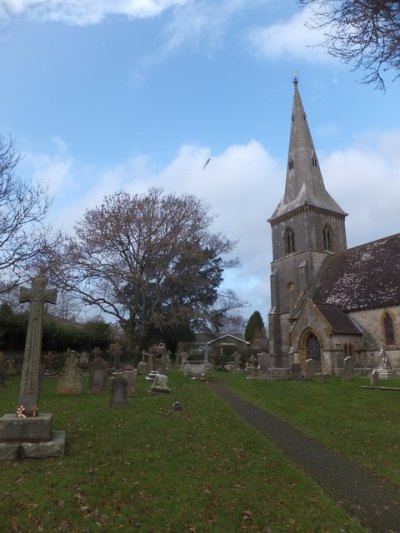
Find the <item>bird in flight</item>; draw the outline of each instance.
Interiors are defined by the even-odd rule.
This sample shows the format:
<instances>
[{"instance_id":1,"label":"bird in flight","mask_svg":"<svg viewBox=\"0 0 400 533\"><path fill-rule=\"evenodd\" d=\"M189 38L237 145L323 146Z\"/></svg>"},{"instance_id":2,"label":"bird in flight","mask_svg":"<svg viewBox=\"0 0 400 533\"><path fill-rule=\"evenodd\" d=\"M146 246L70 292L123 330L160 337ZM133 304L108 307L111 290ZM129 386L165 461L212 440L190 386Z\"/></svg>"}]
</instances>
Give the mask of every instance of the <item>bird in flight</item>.
<instances>
[{"instance_id":1,"label":"bird in flight","mask_svg":"<svg viewBox=\"0 0 400 533\"><path fill-rule=\"evenodd\" d=\"M211 160L211 157L210 159L209 157L203 166L202 170L204 170L207 166Z\"/></svg>"}]
</instances>

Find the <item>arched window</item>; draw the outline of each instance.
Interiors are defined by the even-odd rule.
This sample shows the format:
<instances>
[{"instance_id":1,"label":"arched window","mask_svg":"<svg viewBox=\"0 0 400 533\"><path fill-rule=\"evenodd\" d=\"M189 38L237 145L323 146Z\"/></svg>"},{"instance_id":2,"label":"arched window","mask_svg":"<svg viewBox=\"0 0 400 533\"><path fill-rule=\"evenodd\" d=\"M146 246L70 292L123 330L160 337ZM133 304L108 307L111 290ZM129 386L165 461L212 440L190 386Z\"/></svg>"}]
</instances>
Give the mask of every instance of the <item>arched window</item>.
<instances>
[{"instance_id":1,"label":"arched window","mask_svg":"<svg viewBox=\"0 0 400 533\"><path fill-rule=\"evenodd\" d=\"M316 336L312 333L308 336L306 343L306 346L307 358L315 360L319 362L320 360L320 344Z\"/></svg>"},{"instance_id":2,"label":"arched window","mask_svg":"<svg viewBox=\"0 0 400 533\"><path fill-rule=\"evenodd\" d=\"M326 224L323 229L323 239L324 249L328 251L332 251L333 247L333 235L332 230L329 224Z\"/></svg>"},{"instance_id":3,"label":"arched window","mask_svg":"<svg viewBox=\"0 0 400 533\"><path fill-rule=\"evenodd\" d=\"M394 327L393 320L389 313L386 312L383 319L383 324L384 334L385 344L388 345L395 345L395 340Z\"/></svg>"},{"instance_id":4,"label":"arched window","mask_svg":"<svg viewBox=\"0 0 400 533\"><path fill-rule=\"evenodd\" d=\"M294 234L293 229L289 227L285 229L284 239L285 243L285 250L286 254L294 253L295 249L295 245Z\"/></svg>"}]
</instances>

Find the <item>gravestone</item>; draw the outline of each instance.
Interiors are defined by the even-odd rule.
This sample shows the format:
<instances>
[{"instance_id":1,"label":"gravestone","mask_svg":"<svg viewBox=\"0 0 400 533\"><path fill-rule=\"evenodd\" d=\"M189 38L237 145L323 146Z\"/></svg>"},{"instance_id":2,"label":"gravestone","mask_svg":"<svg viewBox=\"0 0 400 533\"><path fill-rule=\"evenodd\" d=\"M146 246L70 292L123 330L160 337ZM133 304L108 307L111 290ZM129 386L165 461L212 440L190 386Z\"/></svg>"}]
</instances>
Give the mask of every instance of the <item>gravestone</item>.
<instances>
[{"instance_id":1,"label":"gravestone","mask_svg":"<svg viewBox=\"0 0 400 533\"><path fill-rule=\"evenodd\" d=\"M379 386L379 373L378 369L374 369L371 371L370 378L370 386Z\"/></svg>"},{"instance_id":2,"label":"gravestone","mask_svg":"<svg viewBox=\"0 0 400 533\"><path fill-rule=\"evenodd\" d=\"M258 362L258 366L259 374L263 375L267 375L270 367L270 358L268 354L263 352L257 355Z\"/></svg>"},{"instance_id":3,"label":"gravestone","mask_svg":"<svg viewBox=\"0 0 400 533\"><path fill-rule=\"evenodd\" d=\"M138 367L138 373L141 375L145 375L146 373L147 367L147 363L143 360L139 362Z\"/></svg>"},{"instance_id":4,"label":"gravestone","mask_svg":"<svg viewBox=\"0 0 400 533\"><path fill-rule=\"evenodd\" d=\"M248 364L247 373L247 379L254 379L257 375L257 368L258 362L257 364L257 359L254 355L250 355Z\"/></svg>"},{"instance_id":5,"label":"gravestone","mask_svg":"<svg viewBox=\"0 0 400 533\"><path fill-rule=\"evenodd\" d=\"M152 353L154 352L150 352L146 354L147 358L147 362L146 373L148 374L153 371L156 370L155 365L156 354Z\"/></svg>"},{"instance_id":6,"label":"gravestone","mask_svg":"<svg viewBox=\"0 0 400 533\"><path fill-rule=\"evenodd\" d=\"M381 344L381 349L378 356L379 365L378 369L380 379L387 379L396 377L396 373L393 369L385 349L383 341Z\"/></svg>"},{"instance_id":7,"label":"gravestone","mask_svg":"<svg viewBox=\"0 0 400 533\"><path fill-rule=\"evenodd\" d=\"M89 353L87 351L83 351L80 355L79 360L79 364L80 368L85 369L87 369L89 366L89 361L90 361L89 357Z\"/></svg>"},{"instance_id":8,"label":"gravestone","mask_svg":"<svg viewBox=\"0 0 400 533\"><path fill-rule=\"evenodd\" d=\"M108 381L107 368L107 364L105 360L100 357L96 357L90 366L89 379L89 391L95 394L105 392L107 388Z\"/></svg>"},{"instance_id":9,"label":"gravestone","mask_svg":"<svg viewBox=\"0 0 400 533\"><path fill-rule=\"evenodd\" d=\"M128 366L123 369L122 377L123 376L127 383L127 395L130 396L134 395L136 392L136 387L137 377L138 371L132 367Z\"/></svg>"},{"instance_id":10,"label":"gravestone","mask_svg":"<svg viewBox=\"0 0 400 533\"><path fill-rule=\"evenodd\" d=\"M118 343L114 343L112 344L111 344L109 349L110 357L113 368L119 368L120 364L120 359L122 352L122 346Z\"/></svg>"},{"instance_id":11,"label":"gravestone","mask_svg":"<svg viewBox=\"0 0 400 533\"><path fill-rule=\"evenodd\" d=\"M319 365L317 361L313 359L307 359L305 363L305 370L304 375L305 379L310 379L314 377L318 371L319 369Z\"/></svg>"},{"instance_id":12,"label":"gravestone","mask_svg":"<svg viewBox=\"0 0 400 533\"><path fill-rule=\"evenodd\" d=\"M73 350L68 350L66 358L65 364L58 378L57 383L57 393L65 395L79 395L82 391L81 371L78 365L79 363L79 354Z\"/></svg>"},{"instance_id":13,"label":"gravestone","mask_svg":"<svg viewBox=\"0 0 400 533\"><path fill-rule=\"evenodd\" d=\"M15 364L15 359L11 357L7 359L6 364L6 368L5 372L6 376L10 376L9 377L17 375L17 370Z\"/></svg>"},{"instance_id":14,"label":"gravestone","mask_svg":"<svg viewBox=\"0 0 400 533\"><path fill-rule=\"evenodd\" d=\"M128 405L127 392L128 384L126 380L123 376L118 376L112 379L111 388L111 399L110 406L115 407L123 407Z\"/></svg>"},{"instance_id":15,"label":"gravestone","mask_svg":"<svg viewBox=\"0 0 400 533\"><path fill-rule=\"evenodd\" d=\"M241 355L238 351L235 351L233 355L234 363L234 370L236 371L240 371Z\"/></svg>"},{"instance_id":16,"label":"gravestone","mask_svg":"<svg viewBox=\"0 0 400 533\"><path fill-rule=\"evenodd\" d=\"M344 360L344 364L342 378L343 381L350 381L354 379L354 358L350 356L347 356Z\"/></svg>"},{"instance_id":17,"label":"gravestone","mask_svg":"<svg viewBox=\"0 0 400 533\"><path fill-rule=\"evenodd\" d=\"M171 390L168 386L168 377L165 375L159 374L157 373L151 386L149 392L152 394L168 394L172 391Z\"/></svg>"},{"instance_id":18,"label":"gravestone","mask_svg":"<svg viewBox=\"0 0 400 533\"><path fill-rule=\"evenodd\" d=\"M41 277L37 277L32 280L32 289L20 288L20 302L31 302L31 311L29 317L21 380L17 414L6 414L0 418L0 460L15 460L21 458L43 458L64 456L65 448L65 431L54 432L51 430L52 422L52 415L48 413L39 413L40 369L40 362L42 334L43 304L46 302L56 304L56 290L46 290L47 280Z\"/></svg>"},{"instance_id":19,"label":"gravestone","mask_svg":"<svg viewBox=\"0 0 400 533\"><path fill-rule=\"evenodd\" d=\"M301 367L300 363L292 363L290 364L289 373L289 379L292 380L299 380L303 379L302 373L301 371Z\"/></svg>"}]
</instances>

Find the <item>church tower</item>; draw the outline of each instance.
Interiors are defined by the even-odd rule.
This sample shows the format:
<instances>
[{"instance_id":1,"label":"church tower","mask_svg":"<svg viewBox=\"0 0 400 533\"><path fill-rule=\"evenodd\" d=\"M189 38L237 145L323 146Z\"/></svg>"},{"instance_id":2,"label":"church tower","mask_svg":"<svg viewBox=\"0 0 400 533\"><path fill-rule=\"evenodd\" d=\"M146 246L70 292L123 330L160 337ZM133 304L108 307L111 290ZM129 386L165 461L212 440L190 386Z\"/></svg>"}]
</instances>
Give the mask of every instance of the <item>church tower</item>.
<instances>
[{"instance_id":1,"label":"church tower","mask_svg":"<svg viewBox=\"0 0 400 533\"><path fill-rule=\"evenodd\" d=\"M347 249L345 225L346 214L333 199L326 190L298 88L298 79L294 78L294 93L285 190L283 197L269 220L272 232L273 260L271 264L271 309L269 315L270 354L275 357L276 367L288 362L286 358L291 347L290 336L290 328L293 312L301 303L315 283L324 260L329 254Z\"/></svg>"}]
</instances>

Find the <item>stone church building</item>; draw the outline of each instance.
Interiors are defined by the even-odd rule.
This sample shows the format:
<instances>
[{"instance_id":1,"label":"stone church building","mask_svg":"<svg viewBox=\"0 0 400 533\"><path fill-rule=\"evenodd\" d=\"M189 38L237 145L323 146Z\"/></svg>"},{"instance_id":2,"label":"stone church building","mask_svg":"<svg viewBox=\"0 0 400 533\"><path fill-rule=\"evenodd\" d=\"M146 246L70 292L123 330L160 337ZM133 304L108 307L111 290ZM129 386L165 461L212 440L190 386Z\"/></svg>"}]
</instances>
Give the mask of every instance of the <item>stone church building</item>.
<instances>
[{"instance_id":1,"label":"stone church building","mask_svg":"<svg viewBox=\"0 0 400 533\"><path fill-rule=\"evenodd\" d=\"M272 231L273 260L271 266L271 307L269 315L270 355L275 367L287 367L293 362L299 362L304 369L305 360L311 358L318 362L321 373L340 373L346 355L354 356L357 368L376 368L380 351L383 347L393 367L400 370L400 233L352 248L347 248L345 220L347 215L326 190L298 88L298 83L295 79L293 106L285 191L282 199L269 220Z\"/></svg>"}]
</instances>

